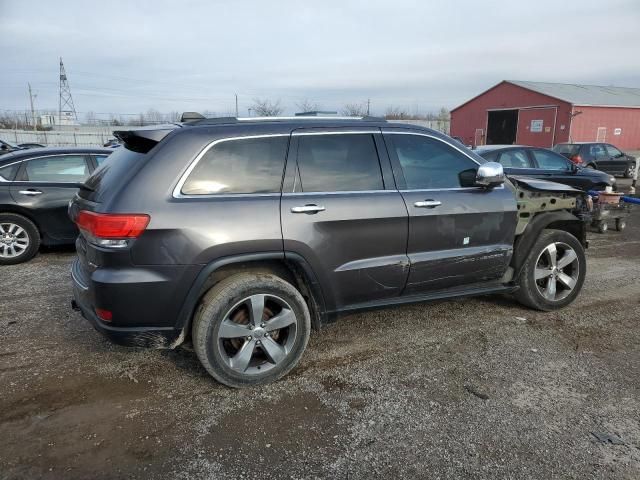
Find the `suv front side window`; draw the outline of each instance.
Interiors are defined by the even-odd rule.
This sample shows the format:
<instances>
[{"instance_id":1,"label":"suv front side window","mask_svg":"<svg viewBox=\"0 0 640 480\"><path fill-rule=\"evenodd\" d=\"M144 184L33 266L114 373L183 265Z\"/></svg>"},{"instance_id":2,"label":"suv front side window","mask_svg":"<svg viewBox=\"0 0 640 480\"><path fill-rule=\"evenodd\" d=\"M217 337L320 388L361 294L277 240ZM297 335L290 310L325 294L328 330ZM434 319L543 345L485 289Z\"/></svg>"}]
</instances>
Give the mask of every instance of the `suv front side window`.
<instances>
[{"instance_id":1,"label":"suv front side window","mask_svg":"<svg viewBox=\"0 0 640 480\"><path fill-rule=\"evenodd\" d=\"M24 173L19 176L24 177L20 180L39 182L68 183L76 183L83 182L89 175L89 170L85 155L59 155L57 156L44 157L25 161Z\"/></svg>"},{"instance_id":2,"label":"suv front side window","mask_svg":"<svg viewBox=\"0 0 640 480\"><path fill-rule=\"evenodd\" d=\"M606 147L608 153L611 158L619 158L625 155L621 151L615 147L611 145L607 144Z\"/></svg>"},{"instance_id":3,"label":"suv front side window","mask_svg":"<svg viewBox=\"0 0 640 480\"><path fill-rule=\"evenodd\" d=\"M246 194L280 193L281 185L286 154L289 140L288 136L272 136L268 137L247 138L224 140L213 144L200 159L182 186L181 193L185 195Z\"/></svg>"},{"instance_id":4,"label":"suv front side window","mask_svg":"<svg viewBox=\"0 0 640 480\"><path fill-rule=\"evenodd\" d=\"M391 134L395 151L403 173L406 184L405 188L409 190L459 188L468 185L463 185L462 173L471 170L477 170L478 164L461 152L442 141L422 135L408 134Z\"/></svg>"},{"instance_id":5,"label":"suv front side window","mask_svg":"<svg viewBox=\"0 0 640 480\"><path fill-rule=\"evenodd\" d=\"M338 134L304 135L298 137L298 151L297 162L300 175L301 191L306 192L370 191L375 190L384 190L384 185L376 145L372 134Z\"/></svg>"}]
</instances>

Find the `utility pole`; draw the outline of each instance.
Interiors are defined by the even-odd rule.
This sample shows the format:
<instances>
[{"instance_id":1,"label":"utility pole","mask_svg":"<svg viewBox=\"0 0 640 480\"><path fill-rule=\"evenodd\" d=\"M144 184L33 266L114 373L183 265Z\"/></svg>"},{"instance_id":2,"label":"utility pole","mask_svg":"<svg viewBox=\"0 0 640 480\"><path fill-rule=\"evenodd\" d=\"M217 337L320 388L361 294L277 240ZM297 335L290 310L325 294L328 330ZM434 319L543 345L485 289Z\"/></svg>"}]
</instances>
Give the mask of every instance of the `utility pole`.
<instances>
[{"instance_id":1,"label":"utility pole","mask_svg":"<svg viewBox=\"0 0 640 480\"><path fill-rule=\"evenodd\" d=\"M367 99L367 116L370 116L370 99Z\"/></svg>"},{"instance_id":2,"label":"utility pole","mask_svg":"<svg viewBox=\"0 0 640 480\"><path fill-rule=\"evenodd\" d=\"M34 105L34 95L32 94L32 90L29 82L28 84L28 88L30 100L31 113L32 117L33 127L34 132L36 132L37 128Z\"/></svg>"},{"instance_id":3,"label":"utility pole","mask_svg":"<svg viewBox=\"0 0 640 480\"><path fill-rule=\"evenodd\" d=\"M235 115L237 119L239 115L238 104L238 96L236 92L235 97Z\"/></svg>"}]
</instances>

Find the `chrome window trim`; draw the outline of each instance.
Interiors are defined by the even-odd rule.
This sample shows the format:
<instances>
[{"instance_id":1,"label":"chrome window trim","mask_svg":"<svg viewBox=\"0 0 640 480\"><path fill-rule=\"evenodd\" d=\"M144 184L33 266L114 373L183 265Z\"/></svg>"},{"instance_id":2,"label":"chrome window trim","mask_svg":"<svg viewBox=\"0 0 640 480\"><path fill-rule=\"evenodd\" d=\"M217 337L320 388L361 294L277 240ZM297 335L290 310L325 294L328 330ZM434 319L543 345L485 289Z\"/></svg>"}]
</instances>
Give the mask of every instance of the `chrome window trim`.
<instances>
[{"instance_id":1,"label":"chrome window trim","mask_svg":"<svg viewBox=\"0 0 640 480\"><path fill-rule=\"evenodd\" d=\"M448 146L453 148L461 153L472 161L478 165L483 165L467 153L457 146L453 144L451 144L436 136L431 134L419 132L399 131L383 130L383 134L408 135L412 135L428 137L437 140L442 143Z\"/></svg>"},{"instance_id":2,"label":"chrome window trim","mask_svg":"<svg viewBox=\"0 0 640 480\"><path fill-rule=\"evenodd\" d=\"M93 154L86 152L88 153L64 153L44 155L33 157L23 159L13 163L24 163L39 159L55 157L72 156L80 156L85 157L85 161L88 171L90 169L90 165L87 161L86 157ZM84 180L71 182L67 181L47 181L25 180L15 180L12 182L19 183L49 184L53 184L76 185L82 183L92 175L90 171Z\"/></svg>"},{"instance_id":3,"label":"chrome window trim","mask_svg":"<svg viewBox=\"0 0 640 480\"><path fill-rule=\"evenodd\" d=\"M429 189L403 189L398 191L401 193L412 193L427 192L450 191L467 191L483 189L485 188L481 186L477 186L475 187L453 187L449 188ZM491 188L491 190L497 190L504 189L504 184Z\"/></svg>"},{"instance_id":4,"label":"chrome window trim","mask_svg":"<svg viewBox=\"0 0 640 480\"><path fill-rule=\"evenodd\" d=\"M267 134L220 138L209 143L194 159L186 170L180 177L172 193L173 198L179 199L186 198L220 198L224 196L230 197L243 196L255 196L260 195L265 196L278 195L282 192L261 193L211 194L183 194L181 191L184 184L192 172L205 154L213 147L218 144L229 141L234 141L246 139L271 138L274 137L289 137L291 133L283 133L281 134ZM285 159L283 157L283 170L284 172Z\"/></svg>"},{"instance_id":5,"label":"chrome window trim","mask_svg":"<svg viewBox=\"0 0 640 480\"><path fill-rule=\"evenodd\" d=\"M293 136L301 136L324 135L331 135L354 134L381 134L380 130L333 130L327 130L323 128L323 131L311 132L299 132L294 130L292 133ZM317 128L322 128L321 126ZM335 128L334 126L330 128Z\"/></svg>"},{"instance_id":6,"label":"chrome window trim","mask_svg":"<svg viewBox=\"0 0 640 480\"><path fill-rule=\"evenodd\" d=\"M366 194L389 193L398 193L398 190L350 190L348 191L334 191L312 192L287 192L282 194L282 196L288 196L286 197L295 196L302 196L325 195L336 195L347 194L351 195L356 194Z\"/></svg>"}]
</instances>

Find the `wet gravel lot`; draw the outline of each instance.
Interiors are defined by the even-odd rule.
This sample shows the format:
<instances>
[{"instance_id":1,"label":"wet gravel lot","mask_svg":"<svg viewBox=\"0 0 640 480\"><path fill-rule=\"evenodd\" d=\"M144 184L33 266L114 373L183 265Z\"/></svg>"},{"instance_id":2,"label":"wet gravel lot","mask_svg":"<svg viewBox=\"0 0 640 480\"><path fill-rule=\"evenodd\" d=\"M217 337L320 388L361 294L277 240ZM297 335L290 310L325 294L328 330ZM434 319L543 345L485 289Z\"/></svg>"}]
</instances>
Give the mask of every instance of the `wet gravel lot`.
<instances>
[{"instance_id":1,"label":"wet gravel lot","mask_svg":"<svg viewBox=\"0 0 640 480\"><path fill-rule=\"evenodd\" d=\"M286 378L262 389L234 391L218 384L208 376L188 347L170 351L130 349L109 344L69 307L71 285L68 271L74 253L68 250L43 253L28 264L1 268L0 314L0 478L179 478L494 478L640 478L640 211L636 211L624 233L592 234L588 258L589 271L583 292L572 306L560 312L542 313L528 310L503 297L464 299L351 315L313 335L301 364Z\"/></svg>"}]
</instances>

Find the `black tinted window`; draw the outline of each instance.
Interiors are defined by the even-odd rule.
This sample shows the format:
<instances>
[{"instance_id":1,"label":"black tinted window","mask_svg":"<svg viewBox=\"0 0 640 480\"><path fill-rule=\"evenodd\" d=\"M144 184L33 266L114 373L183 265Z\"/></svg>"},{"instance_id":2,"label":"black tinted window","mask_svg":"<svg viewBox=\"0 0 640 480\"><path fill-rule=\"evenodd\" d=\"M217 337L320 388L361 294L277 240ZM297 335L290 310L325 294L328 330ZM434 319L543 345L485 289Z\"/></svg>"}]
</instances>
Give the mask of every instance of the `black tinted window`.
<instances>
[{"instance_id":1,"label":"black tinted window","mask_svg":"<svg viewBox=\"0 0 640 480\"><path fill-rule=\"evenodd\" d=\"M462 186L460 174L471 169L477 169L478 165L465 155L442 141L419 135L396 134L392 136L395 150L404 174L407 189L423 189L456 188Z\"/></svg>"},{"instance_id":2,"label":"black tinted window","mask_svg":"<svg viewBox=\"0 0 640 480\"><path fill-rule=\"evenodd\" d=\"M606 147L608 153L610 157L616 158L624 156L623 155L623 154L620 150L615 147L611 145L607 144Z\"/></svg>"},{"instance_id":3,"label":"black tinted window","mask_svg":"<svg viewBox=\"0 0 640 480\"><path fill-rule=\"evenodd\" d=\"M20 163L17 163L3 167L0 167L0 181L13 181L20 165Z\"/></svg>"},{"instance_id":4,"label":"black tinted window","mask_svg":"<svg viewBox=\"0 0 640 480\"><path fill-rule=\"evenodd\" d=\"M182 188L182 193L190 195L242 193L248 194L255 193L273 193L280 192L284 164L288 142L288 136L276 137L252 138L224 141L215 145L208 150L200 160L187 179Z\"/></svg>"},{"instance_id":5,"label":"black tinted window","mask_svg":"<svg viewBox=\"0 0 640 480\"><path fill-rule=\"evenodd\" d=\"M28 181L51 182L58 182L71 183L84 181L88 177L89 172L85 157L81 155L61 155L41 158L25 161L25 168L26 178Z\"/></svg>"},{"instance_id":6,"label":"black tinted window","mask_svg":"<svg viewBox=\"0 0 640 480\"><path fill-rule=\"evenodd\" d=\"M559 155L549 151L541 150L533 150L533 154L538 164L539 168L543 169L558 170L568 170L569 166L565 157Z\"/></svg>"},{"instance_id":7,"label":"black tinted window","mask_svg":"<svg viewBox=\"0 0 640 480\"><path fill-rule=\"evenodd\" d=\"M380 190L384 188L377 152L373 136L369 134L330 134L326 135L303 135L299 136L298 159L302 191L310 192L353 191Z\"/></svg>"},{"instance_id":8,"label":"black tinted window","mask_svg":"<svg viewBox=\"0 0 640 480\"><path fill-rule=\"evenodd\" d=\"M500 154L498 160L503 166L513 168L533 168L531 162L527 154L524 150L510 150Z\"/></svg>"}]
</instances>

